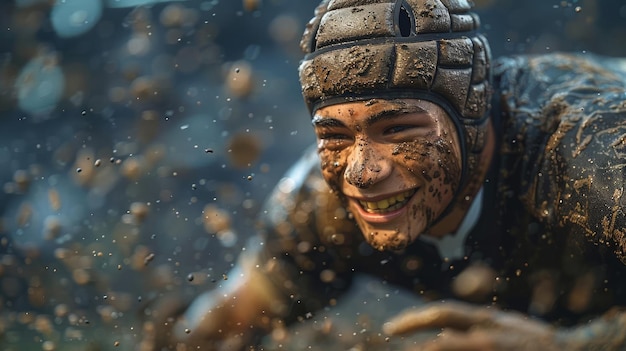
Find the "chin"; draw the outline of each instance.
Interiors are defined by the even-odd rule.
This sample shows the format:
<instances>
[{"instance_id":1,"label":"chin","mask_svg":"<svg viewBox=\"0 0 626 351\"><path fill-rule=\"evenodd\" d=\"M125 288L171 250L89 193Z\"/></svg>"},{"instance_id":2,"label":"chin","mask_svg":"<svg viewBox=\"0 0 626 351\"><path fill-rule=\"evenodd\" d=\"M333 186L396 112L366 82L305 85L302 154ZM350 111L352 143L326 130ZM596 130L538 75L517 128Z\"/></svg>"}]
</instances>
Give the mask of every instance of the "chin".
<instances>
[{"instance_id":1,"label":"chin","mask_svg":"<svg viewBox=\"0 0 626 351\"><path fill-rule=\"evenodd\" d=\"M375 249L381 251L395 251L402 250L415 241L424 228L422 225L416 224L411 225L407 218L399 218L391 223L371 223L356 214L355 219L363 234L365 241Z\"/></svg>"},{"instance_id":2,"label":"chin","mask_svg":"<svg viewBox=\"0 0 626 351\"><path fill-rule=\"evenodd\" d=\"M397 251L405 249L411 242L408 237L409 236L403 234L396 231L389 231L382 230L378 231L368 231L366 235L364 231L365 240L374 248L379 251Z\"/></svg>"}]
</instances>

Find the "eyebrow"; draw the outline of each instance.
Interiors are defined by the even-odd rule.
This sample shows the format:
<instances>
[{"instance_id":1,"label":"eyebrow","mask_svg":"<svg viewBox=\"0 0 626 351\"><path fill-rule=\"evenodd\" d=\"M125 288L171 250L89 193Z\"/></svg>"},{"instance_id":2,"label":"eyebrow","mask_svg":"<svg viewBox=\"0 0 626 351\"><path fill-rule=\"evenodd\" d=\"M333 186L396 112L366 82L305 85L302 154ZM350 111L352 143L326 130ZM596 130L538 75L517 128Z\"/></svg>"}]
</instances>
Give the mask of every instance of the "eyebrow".
<instances>
[{"instance_id":1,"label":"eyebrow","mask_svg":"<svg viewBox=\"0 0 626 351\"><path fill-rule=\"evenodd\" d=\"M420 114L428 112L423 108L415 105L409 106L404 105L400 106L397 106L387 109L380 111L369 116L366 121L367 126L370 126L380 121L389 120L401 117L403 115L416 113Z\"/></svg>"},{"instance_id":2,"label":"eyebrow","mask_svg":"<svg viewBox=\"0 0 626 351\"><path fill-rule=\"evenodd\" d=\"M420 114L428 112L424 108L417 106L408 106L404 105L398 106L393 106L387 109L382 110L368 116L366 120L366 125L370 126L380 121L393 119L401 117L403 115L416 113ZM339 120L331 117L326 118L319 115L315 115L312 120L312 124L316 127L345 127L345 124Z\"/></svg>"},{"instance_id":3,"label":"eyebrow","mask_svg":"<svg viewBox=\"0 0 626 351\"><path fill-rule=\"evenodd\" d=\"M315 115L312 120L312 124L316 127L321 127L319 128L328 127L345 127L344 123L334 118L324 118L318 115Z\"/></svg>"}]
</instances>

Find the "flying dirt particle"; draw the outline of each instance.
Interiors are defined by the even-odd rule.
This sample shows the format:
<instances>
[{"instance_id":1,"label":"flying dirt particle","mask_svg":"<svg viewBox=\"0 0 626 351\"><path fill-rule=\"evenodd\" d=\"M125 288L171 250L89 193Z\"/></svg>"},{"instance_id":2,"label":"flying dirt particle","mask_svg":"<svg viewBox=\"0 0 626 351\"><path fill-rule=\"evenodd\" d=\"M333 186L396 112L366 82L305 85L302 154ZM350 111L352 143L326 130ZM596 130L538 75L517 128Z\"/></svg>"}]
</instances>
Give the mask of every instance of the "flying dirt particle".
<instances>
[{"instance_id":1,"label":"flying dirt particle","mask_svg":"<svg viewBox=\"0 0 626 351\"><path fill-rule=\"evenodd\" d=\"M56 346L54 342L48 340L42 343L42 350L47 351L52 351L56 350Z\"/></svg>"},{"instance_id":2,"label":"flying dirt particle","mask_svg":"<svg viewBox=\"0 0 626 351\"><path fill-rule=\"evenodd\" d=\"M123 161L122 168L121 172L127 179L135 181L140 178L144 171L144 163L141 159L137 158L130 158ZM116 165L118 162L121 163L121 160L116 160Z\"/></svg>"},{"instance_id":3,"label":"flying dirt particle","mask_svg":"<svg viewBox=\"0 0 626 351\"><path fill-rule=\"evenodd\" d=\"M320 278L322 281L323 282L328 284L334 281L336 277L336 273L332 270L328 269L324 270L320 273Z\"/></svg>"},{"instance_id":4,"label":"flying dirt particle","mask_svg":"<svg viewBox=\"0 0 626 351\"><path fill-rule=\"evenodd\" d=\"M54 309L54 313L55 317L62 318L68 315L69 311L69 307L65 304L58 304Z\"/></svg>"},{"instance_id":5,"label":"flying dirt particle","mask_svg":"<svg viewBox=\"0 0 626 351\"><path fill-rule=\"evenodd\" d=\"M206 206L203 211L204 217L204 227L207 232L211 234L219 233L231 229L231 218L228 212L211 204Z\"/></svg>"},{"instance_id":6,"label":"flying dirt particle","mask_svg":"<svg viewBox=\"0 0 626 351\"><path fill-rule=\"evenodd\" d=\"M71 253L69 249L63 248L57 248L54 252L54 257L60 260L68 259L71 255Z\"/></svg>"},{"instance_id":7,"label":"flying dirt particle","mask_svg":"<svg viewBox=\"0 0 626 351\"><path fill-rule=\"evenodd\" d=\"M251 95L255 87L255 77L253 68L250 63L243 61L239 61L235 63L237 69L229 69L226 73L225 81L228 91L235 96L239 98L245 98Z\"/></svg>"},{"instance_id":8,"label":"flying dirt particle","mask_svg":"<svg viewBox=\"0 0 626 351\"><path fill-rule=\"evenodd\" d=\"M50 240L55 239L61 234L62 226L60 219L56 216L52 215L46 218L44 222L44 226L43 235L46 240Z\"/></svg>"},{"instance_id":9,"label":"flying dirt particle","mask_svg":"<svg viewBox=\"0 0 626 351\"><path fill-rule=\"evenodd\" d=\"M236 168L245 168L256 161L257 161L262 152L263 147L262 142L259 137L247 133L239 132L232 137L228 142L229 160Z\"/></svg>"},{"instance_id":10,"label":"flying dirt particle","mask_svg":"<svg viewBox=\"0 0 626 351\"><path fill-rule=\"evenodd\" d=\"M131 204L130 209L130 213L133 217L136 223L141 223L145 220L149 213L149 208L147 204L140 202L135 202Z\"/></svg>"},{"instance_id":11,"label":"flying dirt particle","mask_svg":"<svg viewBox=\"0 0 626 351\"><path fill-rule=\"evenodd\" d=\"M134 99L141 101L151 100L159 95L154 93L158 90L156 81L150 77L138 77L133 80L130 87L130 91Z\"/></svg>"},{"instance_id":12,"label":"flying dirt particle","mask_svg":"<svg viewBox=\"0 0 626 351\"><path fill-rule=\"evenodd\" d=\"M24 227L29 222L32 217L33 213L33 210L30 204L26 203L21 205L17 215L16 221L20 227Z\"/></svg>"},{"instance_id":13,"label":"flying dirt particle","mask_svg":"<svg viewBox=\"0 0 626 351\"><path fill-rule=\"evenodd\" d=\"M285 44L292 42L298 38L299 39L300 30L299 30L301 26L298 18L293 15L284 14L276 17L272 20L269 26L269 32L270 36L274 41L278 43Z\"/></svg>"},{"instance_id":14,"label":"flying dirt particle","mask_svg":"<svg viewBox=\"0 0 626 351\"><path fill-rule=\"evenodd\" d=\"M250 12L258 10L261 4L261 0L243 0L243 6L246 11Z\"/></svg>"},{"instance_id":15,"label":"flying dirt particle","mask_svg":"<svg viewBox=\"0 0 626 351\"><path fill-rule=\"evenodd\" d=\"M160 15L160 21L163 26L168 27L175 27L184 25L185 19L186 10L184 7L177 4L172 4L165 7L162 11Z\"/></svg>"},{"instance_id":16,"label":"flying dirt particle","mask_svg":"<svg viewBox=\"0 0 626 351\"><path fill-rule=\"evenodd\" d=\"M144 264L147 265L154 259L155 255L154 253L151 253L147 255L144 260Z\"/></svg>"},{"instance_id":17,"label":"flying dirt particle","mask_svg":"<svg viewBox=\"0 0 626 351\"><path fill-rule=\"evenodd\" d=\"M284 342L287 340L288 334L286 328L282 326L278 326L272 330L271 336L274 341L277 342Z\"/></svg>"},{"instance_id":18,"label":"flying dirt particle","mask_svg":"<svg viewBox=\"0 0 626 351\"><path fill-rule=\"evenodd\" d=\"M97 167L101 166L102 161L100 160L102 159L97 159L96 161L95 159L94 166Z\"/></svg>"},{"instance_id":19,"label":"flying dirt particle","mask_svg":"<svg viewBox=\"0 0 626 351\"><path fill-rule=\"evenodd\" d=\"M23 170L16 170L13 176L13 179L17 187L20 192L26 192L28 189L31 182L31 178L27 171Z\"/></svg>"},{"instance_id":20,"label":"flying dirt particle","mask_svg":"<svg viewBox=\"0 0 626 351\"><path fill-rule=\"evenodd\" d=\"M81 268L77 268L72 271L72 277L76 284L81 285L85 285L91 282L92 280L91 274L90 274L88 270Z\"/></svg>"},{"instance_id":21,"label":"flying dirt particle","mask_svg":"<svg viewBox=\"0 0 626 351\"><path fill-rule=\"evenodd\" d=\"M336 245L340 245L344 244L345 240L345 238L343 234L332 234L331 237L331 241Z\"/></svg>"},{"instance_id":22,"label":"flying dirt particle","mask_svg":"<svg viewBox=\"0 0 626 351\"><path fill-rule=\"evenodd\" d=\"M190 273L190 274L187 275L187 279L190 283L191 282L194 280L194 275Z\"/></svg>"},{"instance_id":23,"label":"flying dirt particle","mask_svg":"<svg viewBox=\"0 0 626 351\"><path fill-rule=\"evenodd\" d=\"M453 289L456 295L470 301L481 302L486 300L493 292L496 274L493 269L485 265L479 264L474 264L459 274L453 283Z\"/></svg>"},{"instance_id":24,"label":"flying dirt particle","mask_svg":"<svg viewBox=\"0 0 626 351\"><path fill-rule=\"evenodd\" d=\"M54 331L53 323L52 322L49 317L48 317L44 315L38 315L35 319L34 323L33 323L35 330L36 330L40 333L46 335L51 335Z\"/></svg>"}]
</instances>

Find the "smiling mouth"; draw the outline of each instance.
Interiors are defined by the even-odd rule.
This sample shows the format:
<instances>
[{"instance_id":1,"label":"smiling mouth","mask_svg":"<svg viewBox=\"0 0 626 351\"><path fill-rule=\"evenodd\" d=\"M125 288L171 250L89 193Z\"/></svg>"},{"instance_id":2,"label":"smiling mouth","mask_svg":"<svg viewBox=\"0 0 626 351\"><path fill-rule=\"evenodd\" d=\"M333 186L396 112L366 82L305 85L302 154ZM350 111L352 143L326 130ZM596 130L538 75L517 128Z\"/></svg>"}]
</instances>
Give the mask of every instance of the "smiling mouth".
<instances>
[{"instance_id":1,"label":"smiling mouth","mask_svg":"<svg viewBox=\"0 0 626 351\"><path fill-rule=\"evenodd\" d=\"M358 201L361 206L363 210L369 213L380 214L388 213L399 209L403 207L410 199L415 193L418 189L411 189L406 191L375 202L371 202L367 201L359 200Z\"/></svg>"}]
</instances>

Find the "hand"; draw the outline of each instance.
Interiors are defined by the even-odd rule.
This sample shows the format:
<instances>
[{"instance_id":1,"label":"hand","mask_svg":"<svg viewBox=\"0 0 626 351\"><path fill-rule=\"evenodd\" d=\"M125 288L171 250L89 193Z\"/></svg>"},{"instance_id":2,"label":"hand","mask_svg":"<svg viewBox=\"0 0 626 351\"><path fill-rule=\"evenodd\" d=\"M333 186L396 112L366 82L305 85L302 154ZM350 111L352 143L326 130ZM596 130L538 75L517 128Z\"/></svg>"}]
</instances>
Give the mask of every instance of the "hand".
<instances>
[{"instance_id":1,"label":"hand","mask_svg":"<svg viewBox=\"0 0 626 351\"><path fill-rule=\"evenodd\" d=\"M137 348L138 351L148 351L175 350L175 344L172 338L172 328L173 322L182 314L189 304L189 299L181 294L174 292L161 297L150 300L143 307L140 312L140 316L143 321L142 339Z\"/></svg>"},{"instance_id":2,"label":"hand","mask_svg":"<svg viewBox=\"0 0 626 351\"><path fill-rule=\"evenodd\" d=\"M192 301L175 292L154 300L147 304L145 310L150 311L149 315L144 315L145 320L142 336L142 340L137 349L139 351L156 351L201 350L205 351L236 350L243 350L249 340L244 337L248 334L229 334L229 323L221 312L225 310L219 306L223 303L219 294L209 291L198 296ZM214 313L205 314L213 309ZM218 323L222 328L216 326Z\"/></svg>"},{"instance_id":3,"label":"hand","mask_svg":"<svg viewBox=\"0 0 626 351\"><path fill-rule=\"evenodd\" d=\"M437 338L413 350L424 351L443 351L447 350L462 351L487 351L491 350L522 351L541 351L564 350L563 345L559 345L556 329L548 324L517 312L505 312L492 307L478 306L460 302L440 302L426 305L422 307L405 311L384 324L383 328L384 332L390 335L402 335L430 329L443 329Z\"/></svg>"}]
</instances>

